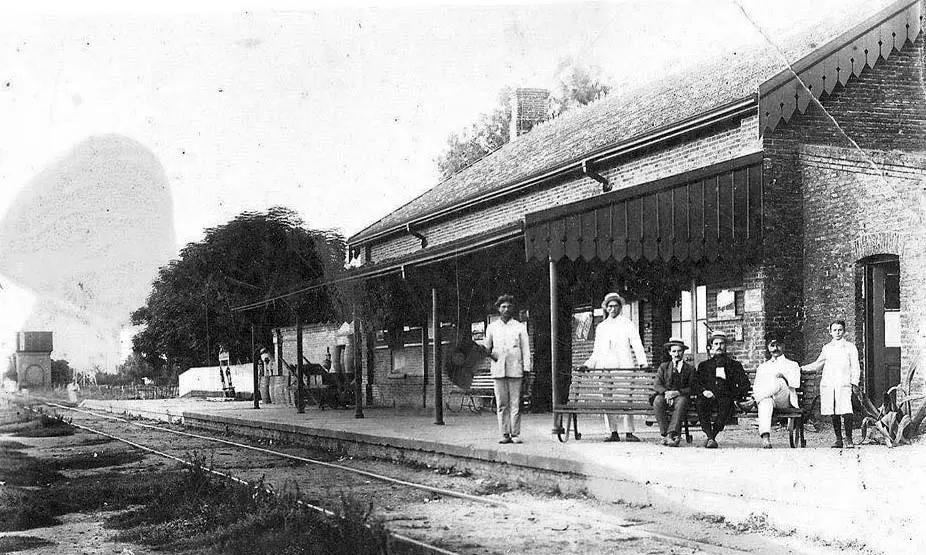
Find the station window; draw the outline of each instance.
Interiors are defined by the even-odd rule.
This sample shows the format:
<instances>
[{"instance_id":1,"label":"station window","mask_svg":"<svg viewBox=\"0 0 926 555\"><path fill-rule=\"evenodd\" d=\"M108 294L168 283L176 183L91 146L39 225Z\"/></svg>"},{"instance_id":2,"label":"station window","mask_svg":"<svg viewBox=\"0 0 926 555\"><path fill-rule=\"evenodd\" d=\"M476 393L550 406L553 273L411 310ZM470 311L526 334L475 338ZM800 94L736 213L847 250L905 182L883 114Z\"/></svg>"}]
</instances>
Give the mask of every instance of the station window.
<instances>
[{"instance_id":1,"label":"station window","mask_svg":"<svg viewBox=\"0 0 926 555\"><path fill-rule=\"evenodd\" d=\"M697 286L695 292L695 298L693 303L691 290L682 290L671 310L672 330L672 336L681 338L692 348L694 353L706 353L707 322L707 286Z\"/></svg>"}]
</instances>

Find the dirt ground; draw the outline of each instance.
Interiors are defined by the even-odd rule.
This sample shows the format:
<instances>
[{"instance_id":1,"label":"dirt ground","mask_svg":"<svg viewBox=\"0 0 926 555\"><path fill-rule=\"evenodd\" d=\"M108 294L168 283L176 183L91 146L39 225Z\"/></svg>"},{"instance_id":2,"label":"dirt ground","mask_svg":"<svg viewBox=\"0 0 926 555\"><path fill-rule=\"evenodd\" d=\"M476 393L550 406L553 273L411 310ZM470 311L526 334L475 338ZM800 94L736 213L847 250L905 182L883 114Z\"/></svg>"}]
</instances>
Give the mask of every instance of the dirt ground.
<instances>
[{"instance_id":1,"label":"dirt ground","mask_svg":"<svg viewBox=\"0 0 926 555\"><path fill-rule=\"evenodd\" d=\"M634 554L661 553L728 553L785 554L876 553L856 546L828 545L787 531L774 530L761 520L732 524L707 516L680 516L644 506L605 502L582 496L565 497L556 491L543 491L523 483L506 483L450 470L411 467L378 460L337 459L327 454L292 447L263 445L297 455L322 459L400 479L479 496L496 501L503 506L491 506L377 480L200 440L76 416L76 421L184 458L196 452L216 468L253 483L260 481L276 490L298 491L299 497L311 503L336 509L343 495L369 504L390 530L455 551L474 554L523 553L550 555L565 553L611 553ZM148 554L144 547L111 541L112 532L103 526L107 512L68 514L61 525L5 534L40 538L50 542L22 552L44 555L63 553L114 554ZM50 458L89 453L107 457L133 450L130 446L81 431L73 436L58 438L16 438L30 456ZM145 476L176 463L147 454L130 463L104 469L68 470L76 474L114 472Z\"/></svg>"}]
</instances>

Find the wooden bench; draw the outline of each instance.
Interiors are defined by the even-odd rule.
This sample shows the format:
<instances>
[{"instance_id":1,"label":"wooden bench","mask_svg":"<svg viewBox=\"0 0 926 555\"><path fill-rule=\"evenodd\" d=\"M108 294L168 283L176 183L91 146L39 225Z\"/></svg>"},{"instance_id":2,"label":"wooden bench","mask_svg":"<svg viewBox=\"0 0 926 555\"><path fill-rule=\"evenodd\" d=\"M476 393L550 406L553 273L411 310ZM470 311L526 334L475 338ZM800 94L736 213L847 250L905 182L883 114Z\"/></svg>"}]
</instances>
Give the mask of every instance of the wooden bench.
<instances>
[{"instance_id":1,"label":"wooden bench","mask_svg":"<svg viewBox=\"0 0 926 555\"><path fill-rule=\"evenodd\" d=\"M487 373L478 373L473 376L472 382L469 388L464 390L461 398L460 411L468 400L470 405L470 409L474 412L480 412L487 399L494 405L495 398L494 395L494 379ZM482 402L477 406L475 401L478 397Z\"/></svg>"},{"instance_id":2,"label":"wooden bench","mask_svg":"<svg viewBox=\"0 0 926 555\"><path fill-rule=\"evenodd\" d=\"M597 369L581 370L574 368L567 402L553 406L554 415L565 415L567 420L565 430L561 425L557 426L557 436L560 442L567 442L571 430L576 440L581 439L581 434L578 429L578 414L611 414L635 416L653 415L653 410L648 400L653 390L655 371L650 368L608 369Z\"/></svg>"},{"instance_id":3,"label":"wooden bench","mask_svg":"<svg viewBox=\"0 0 926 555\"><path fill-rule=\"evenodd\" d=\"M581 439L581 434L578 430L578 414L611 414L637 416L653 416L653 409L649 402L656 371L650 368L581 370L575 368L572 372L572 382L567 403L554 406L554 414L567 416L566 427L557 426L556 433L560 442L568 442L570 430L576 440ZM801 387L797 389L800 408L775 409L771 419L788 419L787 427L789 434L789 443L792 448L806 447L803 424L818 397L805 404L804 393L816 379L816 373L803 372L801 376ZM693 442L689 426L698 422L695 400L692 396L687 417L683 421L683 431L687 443ZM757 410L740 412L736 415L747 418L758 418Z\"/></svg>"},{"instance_id":4,"label":"wooden bench","mask_svg":"<svg viewBox=\"0 0 926 555\"><path fill-rule=\"evenodd\" d=\"M462 390L460 409L461 411L468 399L470 405L470 409L474 412L480 412L482 407L486 405L485 400L489 400L493 409L495 408L494 384L494 380L488 372L481 372L474 375L473 380L469 388ZM521 403L522 409L530 407L532 395L533 382L535 373L531 372L526 374L522 382ZM477 406L475 400L477 398L484 401Z\"/></svg>"},{"instance_id":5,"label":"wooden bench","mask_svg":"<svg viewBox=\"0 0 926 555\"><path fill-rule=\"evenodd\" d=\"M781 409L775 408L772 415L773 422L777 419L787 419L787 427L789 435L789 444L791 448L806 448L806 442L804 432L804 423L807 415L811 414L813 405L819 402L819 395L805 403L805 392L810 391L811 387L817 380L817 372L801 372L801 385L796 389L799 408L792 407ZM739 412L736 416L746 418L758 418L757 408L747 412Z\"/></svg>"}]
</instances>

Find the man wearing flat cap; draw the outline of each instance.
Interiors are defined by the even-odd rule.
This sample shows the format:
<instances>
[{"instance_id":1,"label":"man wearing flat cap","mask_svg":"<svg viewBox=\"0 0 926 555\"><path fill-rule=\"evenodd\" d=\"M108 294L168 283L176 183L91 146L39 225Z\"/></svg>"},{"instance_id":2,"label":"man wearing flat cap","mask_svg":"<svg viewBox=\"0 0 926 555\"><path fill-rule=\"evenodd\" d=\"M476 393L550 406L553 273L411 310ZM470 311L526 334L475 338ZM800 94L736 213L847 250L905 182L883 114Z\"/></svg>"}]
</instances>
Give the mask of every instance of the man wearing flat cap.
<instances>
[{"instance_id":1,"label":"man wearing flat cap","mask_svg":"<svg viewBox=\"0 0 926 555\"><path fill-rule=\"evenodd\" d=\"M772 448L770 437L772 414L775 408L799 408L796 390L800 385L801 370L798 363L787 358L783 353L784 344L778 337L769 335L767 339L767 350L770 358L761 364L757 369L753 387L753 397L758 406L758 425L764 448Z\"/></svg>"},{"instance_id":2,"label":"man wearing flat cap","mask_svg":"<svg viewBox=\"0 0 926 555\"><path fill-rule=\"evenodd\" d=\"M487 354L492 360L490 374L494 382L494 392L496 400L499 430L502 436L499 442L503 444L522 443L520 436L520 403L522 379L524 374L531 371L531 357L528 332L526 326L514 318L515 310L515 298L511 295L500 295L495 304L500 317L487 326L484 344Z\"/></svg>"},{"instance_id":3,"label":"man wearing flat cap","mask_svg":"<svg viewBox=\"0 0 926 555\"><path fill-rule=\"evenodd\" d=\"M605 369L647 367L646 353L636 324L621 314L625 301L618 293L607 293L601 305L605 313L605 318L595 329L595 337L592 355L579 369ZM641 441L634 434L633 416L604 414L605 424L611 435L604 441L609 442L620 441L619 426L624 429L626 441L637 442Z\"/></svg>"},{"instance_id":4,"label":"man wearing flat cap","mask_svg":"<svg viewBox=\"0 0 926 555\"><path fill-rule=\"evenodd\" d=\"M749 380L741 364L726 354L727 335L722 332L714 332L710 335L708 345L711 358L699 364L692 383L692 394L697 396L695 404L702 429L706 435L705 448L718 448L716 437L723 430L733 413L735 402L744 399L750 388ZM712 413L716 413L716 418L712 420Z\"/></svg>"},{"instance_id":5,"label":"man wearing flat cap","mask_svg":"<svg viewBox=\"0 0 926 555\"><path fill-rule=\"evenodd\" d=\"M694 367L683 360L684 354L688 348L682 339L672 338L664 346L670 355L670 360L662 363L657 370L654 380L654 390L653 405L655 417L663 440L663 445L674 447L679 446L682 423L687 414L690 401L691 384L695 371ZM671 420L667 417L667 412L671 412Z\"/></svg>"}]
</instances>

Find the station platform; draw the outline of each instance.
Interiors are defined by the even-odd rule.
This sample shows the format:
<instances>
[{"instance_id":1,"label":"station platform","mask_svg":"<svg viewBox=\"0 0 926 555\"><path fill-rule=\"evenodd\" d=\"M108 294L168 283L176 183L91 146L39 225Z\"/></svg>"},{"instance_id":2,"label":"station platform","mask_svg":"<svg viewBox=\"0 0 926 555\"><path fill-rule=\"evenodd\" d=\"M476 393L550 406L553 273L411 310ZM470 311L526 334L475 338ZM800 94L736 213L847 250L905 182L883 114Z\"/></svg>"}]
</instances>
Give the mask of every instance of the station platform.
<instances>
[{"instance_id":1,"label":"station platform","mask_svg":"<svg viewBox=\"0 0 926 555\"><path fill-rule=\"evenodd\" d=\"M565 493L583 493L605 500L647 505L684 514L716 515L730 522L765 522L782 532L792 531L839 545L850 553L864 548L870 553L921 553L926 536L926 441L890 449L882 445L863 445L853 449L831 449L832 432L807 430L807 449L789 449L786 429L772 430L773 450L761 449L758 434L750 424L730 426L719 435L720 450L702 449L703 433L692 427L693 443L676 448L663 447L657 428L636 420L636 433L642 443L604 443L606 435L602 418L590 416L578 419L583 438L560 443L552 433L552 414L523 414L521 444L500 445L494 412L444 411L444 425L435 425L433 410L364 408L364 419L355 418L354 409L335 410L310 407L301 415L291 406L265 404L254 410L252 402L216 402L196 398L140 401L83 401L84 408L183 423L188 427L221 431L258 438L291 442L351 456L370 456L472 472L476 475L552 488Z\"/></svg>"}]
</instances>

